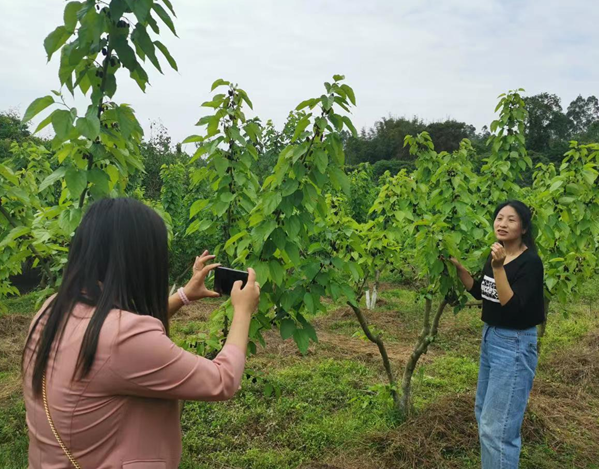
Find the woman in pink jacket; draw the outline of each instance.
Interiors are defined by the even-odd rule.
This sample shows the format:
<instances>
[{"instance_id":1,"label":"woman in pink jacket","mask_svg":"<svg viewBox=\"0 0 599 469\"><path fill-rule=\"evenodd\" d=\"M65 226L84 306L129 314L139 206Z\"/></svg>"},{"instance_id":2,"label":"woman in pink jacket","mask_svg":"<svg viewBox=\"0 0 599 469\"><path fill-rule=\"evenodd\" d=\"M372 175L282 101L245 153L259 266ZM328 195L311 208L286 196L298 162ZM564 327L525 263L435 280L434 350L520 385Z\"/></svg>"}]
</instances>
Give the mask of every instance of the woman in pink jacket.
<instances>
[{"instance_id":1,"label":"woman in pink jacket","mask_svg":"<svg viewBox=\"0 0 599 469\"><path fill-rule=\"evenodd\" d=\"M239 388L244 368L250 320L259 300L259 286L255 281L255 272L250 268L247 285L242 289L239 281L231 293L234 315L226 343L219 355L212 361L187 352L175 345L168 336L170 317L186 302L219 295L206 289L204 282L207 274L219 264L204 265L215 257L206 252L196 260L193 277L188 284L175 295L168 297L168 264L167 231L162 219L151 209L133 199L108 199L92 204L74 235L61 287L34 318L23 354L24 392L30 441L29 469L64 469L72 467L87 469L173 469L178 467L181 455L181 433L177 400L196 400L213 401L230 399Z\"/></svg>"}]
</instances>

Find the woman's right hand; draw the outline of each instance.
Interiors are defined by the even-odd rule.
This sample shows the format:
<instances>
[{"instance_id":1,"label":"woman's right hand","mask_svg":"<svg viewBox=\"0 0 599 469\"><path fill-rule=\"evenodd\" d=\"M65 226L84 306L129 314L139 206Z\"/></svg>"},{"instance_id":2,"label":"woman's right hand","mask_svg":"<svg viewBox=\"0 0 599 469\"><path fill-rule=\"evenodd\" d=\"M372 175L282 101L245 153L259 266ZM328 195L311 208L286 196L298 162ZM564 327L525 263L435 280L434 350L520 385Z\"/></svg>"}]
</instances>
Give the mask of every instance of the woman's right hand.
<instances>
[{"instance_id":1,"label":"woman's right hand","mask_svg":"<svg viewBox=\"0 0 599 469\"><path fill-rule=\"evenodd\" d=\"M248 268L248 279L244 289L241 288L243 282L239 281L235 282L231 291L231 300L235 313L239 311L251 315L256 309L258 305L260 296L260 285L256 281L256 274L253 268Z\"/></svg>"},{"instance_id":2,"label":"woman's right hand","mask_svg":"<svg viewBox=\"0 0 599 469\"><path fill-rule=\"evenodd\" d=\"M445 258L447 257L441 256L440 257L442 261L446 261L449 260L458 270L463 267L456 257L450 257L449 259Z\"/></svg>"}]
</instances>

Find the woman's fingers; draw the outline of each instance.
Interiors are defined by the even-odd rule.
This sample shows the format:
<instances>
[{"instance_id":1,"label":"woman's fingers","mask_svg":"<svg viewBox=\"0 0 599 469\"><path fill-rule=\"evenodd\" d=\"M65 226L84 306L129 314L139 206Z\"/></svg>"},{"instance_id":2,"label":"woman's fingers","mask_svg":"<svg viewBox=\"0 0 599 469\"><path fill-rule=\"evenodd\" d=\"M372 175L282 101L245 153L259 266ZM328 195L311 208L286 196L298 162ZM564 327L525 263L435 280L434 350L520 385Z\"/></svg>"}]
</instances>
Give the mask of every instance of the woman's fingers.
<instances>
[{"instance_id":1,"label":"woman's fingers","mask_svg":"<svg viewBox=\"0 0 599 469\"><path fill-rule=\"evenodd\" d=\"M248 280L246 286L247 287L249 286L254 287L256 282L256 274L254 269L250 268L248 268Z\"/></svg>"},{"instance_id":2,"label":"woman's fingers","mask_svg":"<svg viewBox=\"0 0 599 469\"><path fill-rule=\"evenodd\" d=\"M204 278L209 274L207 273L222 265L219 263L215 263L206 266L202 268L201 273L202 278Z\"/></svg>"}]
</instances>

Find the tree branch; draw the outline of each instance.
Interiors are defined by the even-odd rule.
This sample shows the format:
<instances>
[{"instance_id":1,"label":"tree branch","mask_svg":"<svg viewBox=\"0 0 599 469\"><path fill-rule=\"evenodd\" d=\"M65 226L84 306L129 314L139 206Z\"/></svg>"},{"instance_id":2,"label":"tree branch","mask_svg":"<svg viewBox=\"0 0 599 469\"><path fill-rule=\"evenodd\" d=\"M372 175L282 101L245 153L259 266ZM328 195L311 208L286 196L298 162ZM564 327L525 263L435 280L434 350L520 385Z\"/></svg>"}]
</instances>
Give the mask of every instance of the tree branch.
<instances>
[{"instance_id":1,"label":"tree branch","mask_svg":"<svg viewBox=\"0 0 599 469\"><path fill-rule=\"evenodd\" d=\"M348 302L347 304L351 307L355 314L366 337L378 347L388 379L391 389L391 393L394 403L398 407L399 405L399 396L396 389L396 383L386 349L384 343L379 335L375 336L372 333L360 308Z\"/></svg>"}]
</instances>

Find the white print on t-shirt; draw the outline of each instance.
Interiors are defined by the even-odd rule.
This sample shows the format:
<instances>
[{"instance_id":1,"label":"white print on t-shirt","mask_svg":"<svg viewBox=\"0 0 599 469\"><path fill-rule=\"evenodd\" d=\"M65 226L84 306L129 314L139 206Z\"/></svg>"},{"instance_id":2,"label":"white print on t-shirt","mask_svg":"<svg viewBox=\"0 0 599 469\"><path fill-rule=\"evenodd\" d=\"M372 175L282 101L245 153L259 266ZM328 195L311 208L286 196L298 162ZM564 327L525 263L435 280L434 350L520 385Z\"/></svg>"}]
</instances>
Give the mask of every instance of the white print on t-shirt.
<instances>
[{"instance_id":1,"label":"white print on t-shirt","mask_svg":"<svg viewBox=\"0 0 599 469\"><path fill-rule=\"evenodd\" d=\"M488 276L484 274L481 286L481 294L482 298L495 303L500 303L498 293L496 288L496 284L495 279Z\"/></svg>"}]
</instances>

